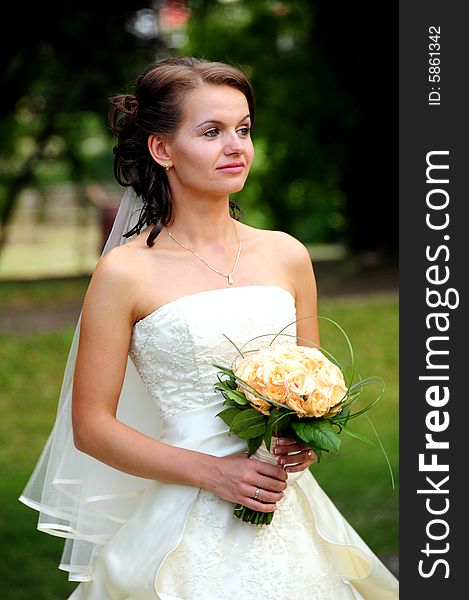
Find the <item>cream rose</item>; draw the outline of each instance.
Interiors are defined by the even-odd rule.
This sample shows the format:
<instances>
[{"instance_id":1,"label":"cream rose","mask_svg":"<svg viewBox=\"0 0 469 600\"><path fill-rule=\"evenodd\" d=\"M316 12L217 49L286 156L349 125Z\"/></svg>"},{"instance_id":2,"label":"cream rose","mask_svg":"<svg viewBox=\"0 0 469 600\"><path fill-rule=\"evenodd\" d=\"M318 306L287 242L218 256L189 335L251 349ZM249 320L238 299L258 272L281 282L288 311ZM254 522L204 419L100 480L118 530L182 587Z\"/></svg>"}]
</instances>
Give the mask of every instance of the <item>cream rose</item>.
<instances>
[{"instance_id":1,"label":"cream rose","mask_svg":"<svg viewBox=\"0 0 469 600\"><path fill-rule=\"evenodd\" d=\"M272 408L272 405L268 402L259 397L252 393L241 390L243 392L253 408L265 415L269 415Z\"/></svg>"},{"instance_id":2,"label":"cream rose","mask_svg":"<svg viewBox=\"0 0 469 600\"><path fill-rule=\"evenodd\" d=\"M292 410L300 417L305 417L310 416L307 409L306 402L301 396L293 395L289 395L286 401L287 406Z\"/></svg>"},{"instance_id":3,"label":"cream rose","mask_svg":"<svg viewBox=\"0 0 469 600\"><path fill-rule=\"evenodd\" d=\"M275 385L270 383L266 385L264 395L275 402L284 403L288 397L288 391L284 385Z\"/></svg>"},{"instance_id":4,"label":"cream rose","mask_svg":"<svg viewBox=\"0 0 469 600\"><path fill-rule=\"evenodd\" d=\"M330 409L330 404L328 398L322 393L318 391L315 391L305 399L305 409L307 413L307 416L316 417L321 417L328 413Z\"/></svg>"},{"instance_id":5,"label":"cream rose","mask_svg":"<svg viewBox=\"0 0 469 600\"><path fill-rule=\"evenodd\" d=\"M270 361L266 364L263 364L258 367L256 371L256 377L267 385L267 384L271 384L277 386L282 385L288 375L288 369L283 365L279 363Z\"/></svg>"},{"instance_id":6,"label":"cream rose","mask_svg":"<svg viewBox=\"0 0 469 600\"><path fill-rule=\"evenodd\" d=\"M299 396L306 396L311 394L314 390L316 386L316 381L312 374L305 369L301 369L287 374L285 378L285 385L290 392Z\"/></svg>"}]
</instances>

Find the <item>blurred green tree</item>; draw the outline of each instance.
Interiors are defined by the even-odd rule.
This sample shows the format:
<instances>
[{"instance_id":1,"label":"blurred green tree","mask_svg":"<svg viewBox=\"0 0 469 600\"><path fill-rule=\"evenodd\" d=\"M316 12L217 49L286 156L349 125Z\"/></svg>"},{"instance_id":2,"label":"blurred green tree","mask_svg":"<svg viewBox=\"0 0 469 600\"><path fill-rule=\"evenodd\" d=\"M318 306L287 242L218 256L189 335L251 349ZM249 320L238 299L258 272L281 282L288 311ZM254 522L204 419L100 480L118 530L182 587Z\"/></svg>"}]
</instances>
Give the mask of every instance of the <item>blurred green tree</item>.
<instances>
[{"instance_id":1,"label":"blurred green tree","mask_svg":"<svg viewBox=\"0 0 469 600\"><path fill-rule=\"evenodd\" d=\"M141 31L139 36L132 33L132 20L142 8L142 0L83 0L78 4L65 2L48 6L38 2L19 2L9 4L8 20L13 36L2 36L0 43L0 66L2 74L2 102L0 106L0 248L5 240L5 229L21 190L26 186L57 177L81 183L95 179L112 178L111 144L106 125L107 96L122 90L123 82L132 81L145 66L166 51L163 40L154 32Z\"/></svg>"}]
</instances>

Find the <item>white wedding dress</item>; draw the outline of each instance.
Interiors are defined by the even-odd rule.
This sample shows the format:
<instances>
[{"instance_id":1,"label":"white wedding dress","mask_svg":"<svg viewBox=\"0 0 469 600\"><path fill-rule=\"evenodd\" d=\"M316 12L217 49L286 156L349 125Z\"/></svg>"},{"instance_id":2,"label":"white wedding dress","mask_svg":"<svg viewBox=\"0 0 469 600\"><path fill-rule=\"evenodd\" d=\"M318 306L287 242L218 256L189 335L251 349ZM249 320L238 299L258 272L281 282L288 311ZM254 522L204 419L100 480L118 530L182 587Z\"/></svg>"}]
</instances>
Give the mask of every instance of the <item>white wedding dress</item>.
<instances>
[{"instance_id":1,"label":"white wedding dress","mask_svg":"<svg viewBox=\"0 0 469 600\"><path fill-rule=\"evenodd\" d=\"M92 565L91 580L80 583L68 600L348 600L352 599L389 600L398 598L398 582L344 519L318 485L310 472L306 470L301 477L290 483L270 525L261 527L242 522L233 516L233 505L206 491L187 486L147 482L137 509L101 548ZM256 336L276 333L290 324L289 333L295 333L295 304L291 293L278 286L249 285L208 291L185 296L163 306L135 324L129 353L152 399L162 425L160 440L166 443L219 456L229 455L245 448L245 442L228 433L226 425L215 415L223 409L221 395L213 390L217 371L213 363L230 366L237 353L232 341L239 347ZM255 340L256 347L267 344L273 337Z\"/></svg>"}]
</instances>

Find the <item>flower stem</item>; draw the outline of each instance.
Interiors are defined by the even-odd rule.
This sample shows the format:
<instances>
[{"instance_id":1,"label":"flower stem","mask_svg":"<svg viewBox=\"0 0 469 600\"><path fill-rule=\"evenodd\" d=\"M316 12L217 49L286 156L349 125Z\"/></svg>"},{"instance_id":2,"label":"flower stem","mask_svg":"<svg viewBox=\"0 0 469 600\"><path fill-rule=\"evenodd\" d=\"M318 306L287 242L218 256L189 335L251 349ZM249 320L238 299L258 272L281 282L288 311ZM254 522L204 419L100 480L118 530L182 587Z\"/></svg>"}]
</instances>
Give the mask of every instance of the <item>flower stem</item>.
<instances>
[{"instance_id":1,"label":"flower stem","mask_svg":"<svg viewBox=\"0 0 469 600\"><path fill-rule=\"evenodd\" d=\"M256 525L266 525L270 524L273 518L273 512L267 513L253 510L246 507L240 504L236 504L234 511L234 515L244 521Z\"/></svg>"}]
</instances>

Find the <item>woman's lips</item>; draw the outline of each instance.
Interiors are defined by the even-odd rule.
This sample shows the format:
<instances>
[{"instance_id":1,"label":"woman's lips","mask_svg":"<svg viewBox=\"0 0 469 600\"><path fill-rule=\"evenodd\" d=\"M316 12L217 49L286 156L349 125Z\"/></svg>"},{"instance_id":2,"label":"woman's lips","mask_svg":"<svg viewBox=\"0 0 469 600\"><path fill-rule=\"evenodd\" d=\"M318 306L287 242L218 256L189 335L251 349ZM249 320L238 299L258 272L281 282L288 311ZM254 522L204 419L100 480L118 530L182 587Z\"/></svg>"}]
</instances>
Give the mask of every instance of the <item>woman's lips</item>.
<instances>
[{"instance_id":1,"label":"woman's lips","mask_svg":"<svg viewBox=\"0 0 469 600\"><path fill-rule=\"evenodd\" d=\"M238 162L236 163L231 163L218 167L217 170L230 173L241 173L244 169L244 163Z\"/></svg>"}]
</instances>

